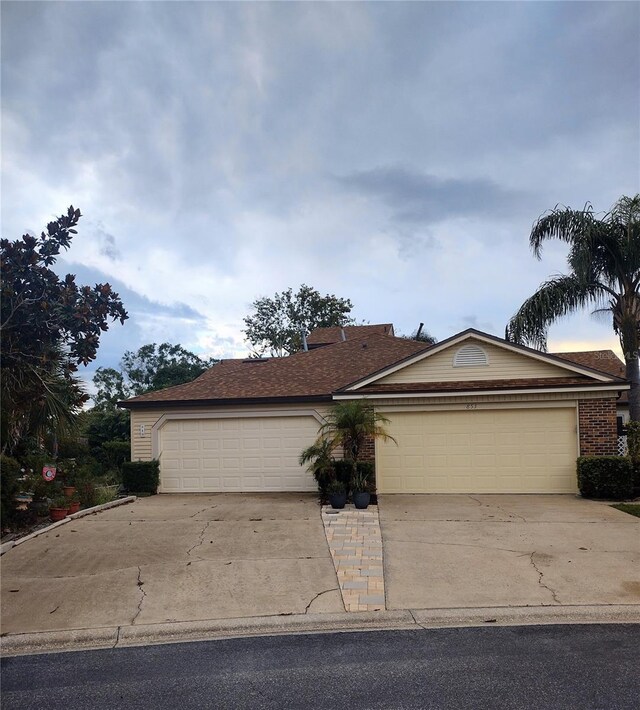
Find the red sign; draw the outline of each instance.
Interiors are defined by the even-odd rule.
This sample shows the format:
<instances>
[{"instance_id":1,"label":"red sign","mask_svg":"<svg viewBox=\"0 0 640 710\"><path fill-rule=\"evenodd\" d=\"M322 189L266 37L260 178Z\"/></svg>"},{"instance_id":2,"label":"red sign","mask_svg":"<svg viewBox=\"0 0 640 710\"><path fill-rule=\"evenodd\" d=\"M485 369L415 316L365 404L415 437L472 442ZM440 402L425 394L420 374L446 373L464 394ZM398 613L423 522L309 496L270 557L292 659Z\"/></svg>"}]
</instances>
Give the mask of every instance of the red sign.
<instances>
[{"instance_id":1,"label":"red sign","mask_svg":"<svg viewBox=\"0 0 640 710\"><path fill-rule=\"evenodd\" d=\"M54 480L56 476L56 468L53 466L44 466L42 470L42 476L44 480L50 482Z\"/></svg>"}]
</instances>

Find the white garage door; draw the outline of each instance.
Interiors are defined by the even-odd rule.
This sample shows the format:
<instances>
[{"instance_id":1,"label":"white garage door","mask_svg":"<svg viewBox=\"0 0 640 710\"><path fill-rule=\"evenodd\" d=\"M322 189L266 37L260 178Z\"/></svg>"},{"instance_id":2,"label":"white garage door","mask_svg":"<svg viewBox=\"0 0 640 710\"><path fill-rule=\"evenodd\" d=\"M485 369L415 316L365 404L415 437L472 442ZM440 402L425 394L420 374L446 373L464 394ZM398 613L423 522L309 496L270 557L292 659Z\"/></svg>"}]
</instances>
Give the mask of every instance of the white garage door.
<instances>
[{"instance_id":1,"label":"white garage door","mask_svg":"<svg viewBox=\"0 0 640 710\"><path fill-rule=\"evenodd\" d=\"M280 417L262 417L172 420L167 421L160 431L159 438L161 479L159 492L290 491L315 491L317 486L311 474L298 464L299 453L316 439L319 423L313 416L284 416Z\"/></svg>"},{"instance_id":2,"label":"white garage door","mask_svg":"<svg viewBox=\"0 0 640 710\"><path fill-rule=\"evenodd\" d=\"M376 441L377 486L380 493L576 493L577 428L575 408L550 408L546 409L508 409L431 412L386 413L391 422L387 428L399 443Z\"/></svg>"}]
</instances>

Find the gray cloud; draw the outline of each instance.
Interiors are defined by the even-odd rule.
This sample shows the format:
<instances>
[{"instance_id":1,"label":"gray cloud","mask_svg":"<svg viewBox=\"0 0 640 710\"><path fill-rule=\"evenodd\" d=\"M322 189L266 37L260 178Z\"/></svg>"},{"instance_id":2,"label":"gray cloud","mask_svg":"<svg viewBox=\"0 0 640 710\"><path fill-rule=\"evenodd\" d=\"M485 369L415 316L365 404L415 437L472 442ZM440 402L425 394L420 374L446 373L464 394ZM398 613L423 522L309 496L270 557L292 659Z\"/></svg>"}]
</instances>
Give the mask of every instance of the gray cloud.
<instances>
[{"instance_id":1,"label":"gray cloud","mask_svg":"<svg viewBox=\"0 0 640 710\"><path fill-rule=\"evenodd\" d=\"M378 167L371 170L361 171L338 179L347 187L369 194L384 201L392 208L394 219L401 222L433 222L449 218L485 215L501 217L512 213L515 207L521 208L525 201L524 196L501 187L489 179L478 178L462 179L444 179L406 167Z\"/></svg>"},{"instance_id":2,"label":"gray cloud","mask_svg":"<svg viewBox=\"0 0 640 710\"><path fill-rule=\"evenodd\" d=\"M108 331L100 357L110 361L135 344L161 338L226 350L239 349L243 316L253 298L305 282L355 300L359 319L392 321L407 333L429 313L427 328L442 338L471 318L502 333L503 323L548 274L565 268L563 249L547 249L542 263L532 260L526 240L533 220L558 202L580 207L588 200L603 211L622 194L639 191L637 157L640 152L640 6L636 3L30 3L2 2L2 211L4 236L20 236L28 225L37 232L72 202L86 215L68 258L119 283L133 316L126 326ZM594 335L611 330L588 321Z\"/></svg>"}]
</instances>

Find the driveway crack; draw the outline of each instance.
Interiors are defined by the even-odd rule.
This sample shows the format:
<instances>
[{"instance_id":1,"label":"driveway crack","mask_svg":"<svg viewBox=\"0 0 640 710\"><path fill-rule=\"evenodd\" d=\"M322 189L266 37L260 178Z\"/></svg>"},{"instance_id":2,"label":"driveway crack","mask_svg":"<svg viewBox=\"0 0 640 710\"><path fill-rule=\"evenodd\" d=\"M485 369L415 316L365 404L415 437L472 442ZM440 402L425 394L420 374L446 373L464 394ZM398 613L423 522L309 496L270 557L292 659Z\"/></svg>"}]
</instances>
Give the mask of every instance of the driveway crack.
<instances>
[{"instance_id":1,"label":"driveway crack","mask_svg":"<svg viewBox=\"0 0 640 710\"><path fill-rule=\"evenodd\" d=\"M145 599L147 595L143 588L144 583L141 579L141 568L139 565L138 568L137 585L141 593L141 597L138 605L137 610L132 620L131 625L135 624L136 621L142 610L142 606Z\"/></svg>"},{"instance_id":2,"label":"driveway crack","mask_svg":"<svg viewBox=\"0 0 640 710\"><path fill-rule=\"evenodd\" d=\"M204 536L208 528L213 521L207 521L200 532L198 540L192 547L187 550L187 556L190 557L193 550L203 545L204 540Z\"/></svg>"},{"instance_id":3,"label":"driveway crack","mask_svg":"<svg viewBox=\"0 0 640 710\"><path fill-rule=\"evenodd\" d=\"M304 613L307 614L312 604L321 596L327 593L334 591L340 591L339 588L330 588L319 593L314 596L307 605L305 609Z\"/></svg>"},{"instance_id":4,"label":"driveway crack","mask_svg":"<svg viewBox=\"0 0 640 710\"><path fill-rule=\"evenodd\" d=\"M427 629L428 628L418 621L413 611L413 610L410 609L408 610L415 624L424 630L429 630Z\"/></svg>"},{"instance_id":5,"label":"driveway crack","mask_svg":"<svg viewBox=\"0 0 640 710\"><path fill-rule=\"evenodd\" d=\"M511 518L518 518L524 522L527 522L526 518L516 513L512 513L507 510L496 503L484 503L477 498L471 495L467 494L468 498L469 498L475 502L481 507L495 508L499 510ZM501 522L499 521L492 521L490 522Z\"/></svg>"},{"instance_id":6,"label":"driveway crack","mask_svg":"<svg viewBox=\"0 0 640 710\"><path fill-rule=\"evenodd\" d=\"M536 553L535 551L530 554L530 560L531 564L537 573L538 575L538 584L544 588L549 591L552 596L553 600L557 605L563 603L559 600L555 591L543 581L544 574L537 566L534 559Z\"/></svg>"},{"instance_id":7,"label":"driveway crack","mask_svg":"<svg viewBox=\"0 0 640 710\"><path fill-rule=\"evenodd\" d=\"M211 505L213 506L208 506L188 517L190 518L194 518L198 515L208 510L210 510L214 509L218 507L217 505Z\"/></svg>"}]
</instances>

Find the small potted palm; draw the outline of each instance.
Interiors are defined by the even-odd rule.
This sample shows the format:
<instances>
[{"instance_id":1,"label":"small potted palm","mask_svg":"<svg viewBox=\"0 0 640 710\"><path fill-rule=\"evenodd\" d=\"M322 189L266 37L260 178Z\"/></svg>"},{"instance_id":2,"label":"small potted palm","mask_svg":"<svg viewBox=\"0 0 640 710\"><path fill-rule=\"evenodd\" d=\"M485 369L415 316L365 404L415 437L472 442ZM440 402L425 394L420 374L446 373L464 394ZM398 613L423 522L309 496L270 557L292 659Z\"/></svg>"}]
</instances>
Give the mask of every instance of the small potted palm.
<instances>
[{"instance_id":1,"label":"small potted palm","mask_svg":"<svg viewBox=\"0 0 640 710\"><path fill-rule=\"evenodd\" d=\"M368 478L364 473L358 471L353 477L351 482L352 494L352 499L356 509L366 509L370 502L370 488Z\"/></svg>"},{"instance_id":2,"label":"small potted palm","mask_svg":"<svg viewBox=\"0 0 640 710\"><path fill-rule=\"evenodd\" d=\"M347 492L344 483L336 479L332 479L327 486L327 492L330 504L333 509L342 509L345 507L347 499Z\"/></svg>"}]
</instances>

